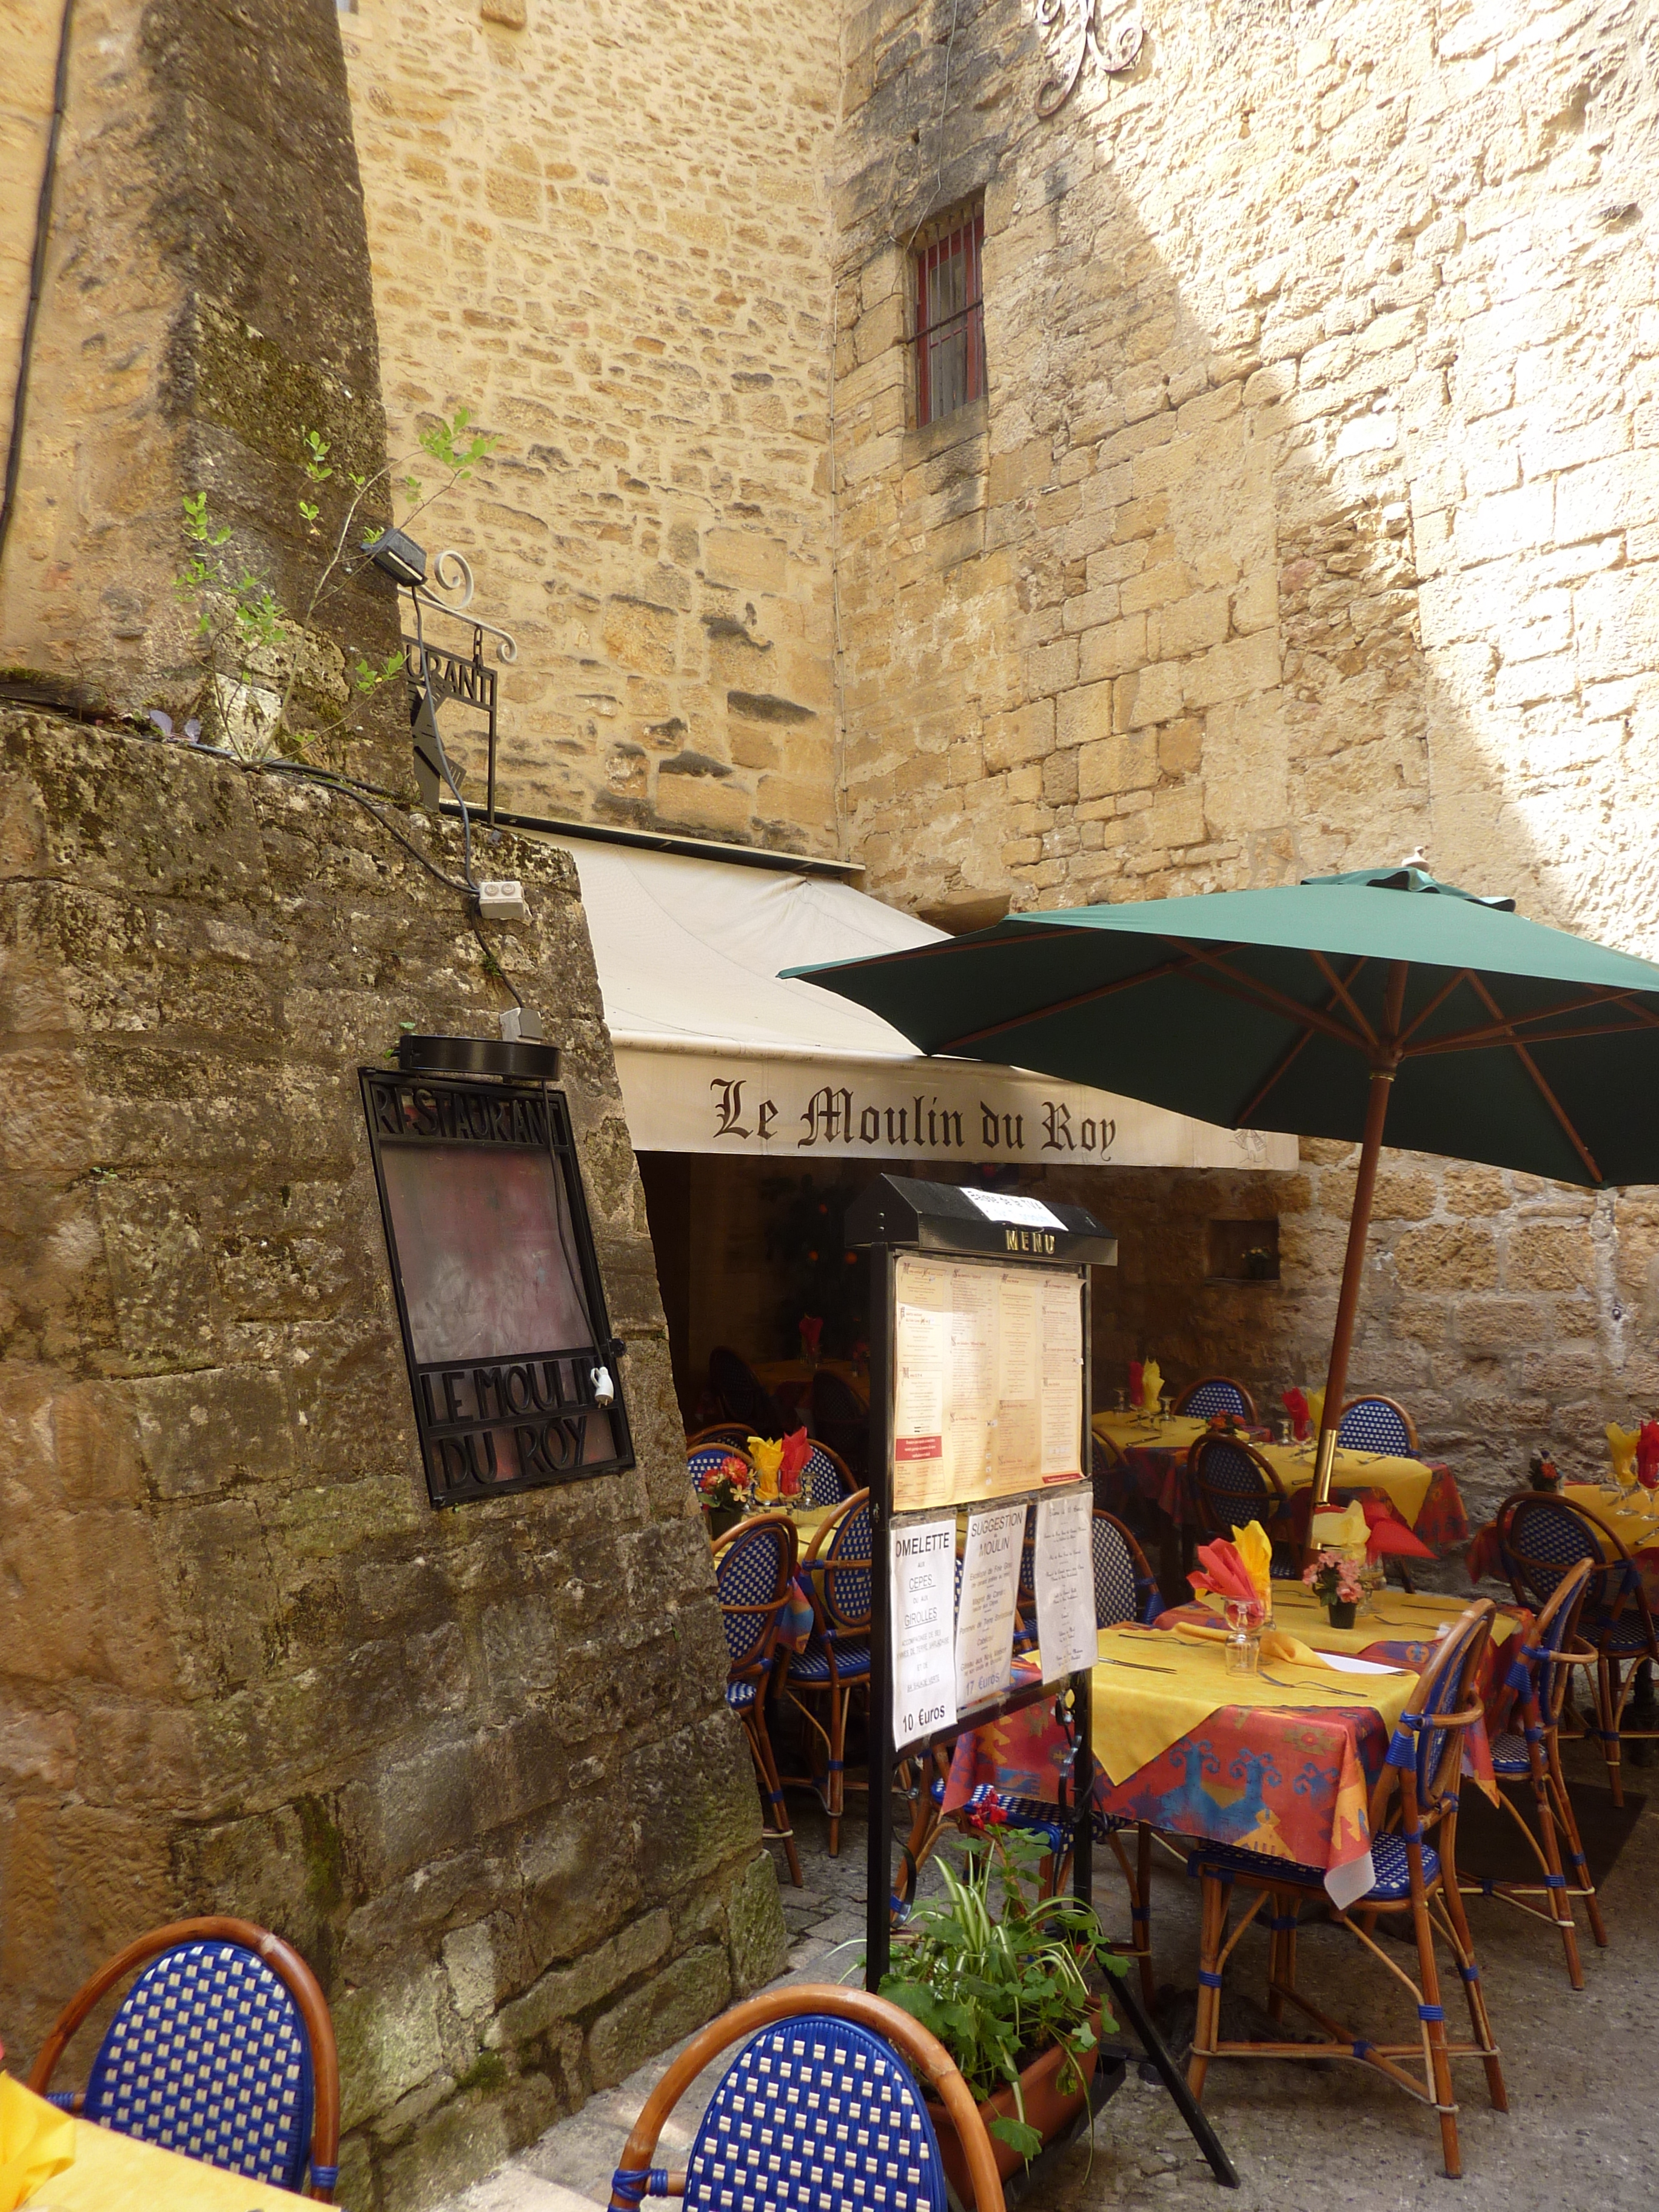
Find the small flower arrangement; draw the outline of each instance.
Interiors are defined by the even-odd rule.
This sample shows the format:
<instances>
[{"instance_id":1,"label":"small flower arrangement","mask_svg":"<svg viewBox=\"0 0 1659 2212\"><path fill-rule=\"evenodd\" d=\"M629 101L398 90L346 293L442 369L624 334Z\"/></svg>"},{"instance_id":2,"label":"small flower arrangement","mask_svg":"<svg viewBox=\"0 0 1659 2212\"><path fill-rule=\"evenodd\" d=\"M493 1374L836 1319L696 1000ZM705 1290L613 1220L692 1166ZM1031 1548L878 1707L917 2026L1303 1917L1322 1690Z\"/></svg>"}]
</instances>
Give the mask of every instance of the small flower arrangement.
<instances>
[{"instance_id":1,"label":"small flower arrangement","mask_svg":"<svg viewBox=\"0 0 1659 2212\"><path fill-rule=\"evenodd\" d=\"M1236 1412L1228 1410L1212 1413L1207 1419L1207 1428L1210 1432L1230 1437L1241 1437L1244 1432L1243 1425Z\"/></svg>"},{"instance_id":2,"label":"small flower arrangement","mask_svg":"<svg viewBox=\"0 0 1659 2212\"><path fill-rule=\"evenodd\" d=\"M1304 1570L1303 1581L1334 1616L1340 1610L1346 1609L1350 1615L1364 1594L1359 1579L1359 1567L1342 1551L1326 1548Z\"/></svg>"},{"instance_id":3,"label":"small flower arrangement","mask_svg":"<svg viewBox=\"0 0 1659 2212\"><path fill-rule=\"evenodd\" d=\"M697 1487L708 1506L719 1510L744 1509L750 1502L753 1486L753 1471L746 1462L734 1455L729 1455L702 1469L697 1477Z\"/></svg>"}]
</instances>

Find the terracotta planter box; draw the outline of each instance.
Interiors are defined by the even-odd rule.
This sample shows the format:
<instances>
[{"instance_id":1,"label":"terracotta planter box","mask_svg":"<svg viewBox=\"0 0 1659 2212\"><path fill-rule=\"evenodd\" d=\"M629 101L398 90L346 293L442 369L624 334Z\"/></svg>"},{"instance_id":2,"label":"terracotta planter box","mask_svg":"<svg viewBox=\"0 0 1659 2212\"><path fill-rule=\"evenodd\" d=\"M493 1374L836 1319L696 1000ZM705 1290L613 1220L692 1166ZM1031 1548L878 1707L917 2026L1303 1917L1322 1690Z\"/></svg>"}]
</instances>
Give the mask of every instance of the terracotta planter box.
<instances>
[{"instance_id":1,"label":"terracotta planter box","mask_svg":"<svg viewBox=\"0 0 1659 2212\"><path fill-rule=\"evenodd\" d=\"M1055 2085L1066 2054L1056 2045L1022 2070L1020 2080L1026 2121L1042 2135L1045 2146L1065 2131L1084 2110L1097 2061L1100 2014L1092 2014L1097 2045L1076 2063L1080 2085L1070 2094L1061 2094ZM936 2136L945 2174L961 2204L970 2208L974 2203L973 2184L956 2125L944 2106L929 2100L927 2107ZM1012 2087L1006 2086L978 2106L988 2127L994 2119L1018 2117ZM1005 2183L1025 2164L1020 2152L993 2134L989 2139L1000 2177Z\"/></svg>"}]
</instances>

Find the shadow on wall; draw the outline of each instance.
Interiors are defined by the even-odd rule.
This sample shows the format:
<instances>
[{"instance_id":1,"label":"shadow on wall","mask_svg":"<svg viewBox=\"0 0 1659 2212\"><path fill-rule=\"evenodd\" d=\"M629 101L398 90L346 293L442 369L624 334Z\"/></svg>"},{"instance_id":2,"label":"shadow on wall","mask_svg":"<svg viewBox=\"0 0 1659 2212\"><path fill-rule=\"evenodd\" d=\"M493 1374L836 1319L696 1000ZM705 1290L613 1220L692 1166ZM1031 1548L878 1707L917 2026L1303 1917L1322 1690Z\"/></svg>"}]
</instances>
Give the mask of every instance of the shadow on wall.
<instances>
[{"instance_id":1,"label":"shadow on wall","mask_svg":"<svg viewBox=\"0 0 1659 2212\"><path fill-rule=\"evenodd\" d=\"M844 596L857 609L884 570L896 580L890 635L868 650L855 624L847 643L850 817L877 890L935 908L1012 890L1016 908L1276 882L1419 851L1448 879L1513 895L1536 918L1659 951L1659 890L1630 887L1644 831L1628 810L1659 720L1659 487L1650 349L1651 251L1621 178L1654 173L1653 70L1614 7L1598 7L1571 35L1498 48L1498 33L1441 9L1403 40L1397 8L1372 0L1316 36L1237 10L1158 26L1127 78L1094 71L1051 124L1030 112L1042 65L1035 36L1012 7L986 8L943 53L915 15L884 24L844 133L842 292L859 325L844 377ZM1595 1197L1515 1175L1395 1155L1382 1178L1354 1376L1410 1398L1433 1446L1498 1490L1544 1437L1571 1461L1600 1455L1601 1424L1657 1395L1655 1193ZM1242 1292L1205 1285L1200 1232L1216 1202L1207 1178L1124 1175L1110 1185L1126 1249L1115 1293L1126 1348L1190 1346L1193 1370L1242 1362L1284 1382L1317 1376L1328 1335L1353 1175L1343 1147L1308 1144L1301 1169L1252 1201L1280 1218L1283 1284ZM988 426L942 456L903 422L905 347L862 348L863 316L890 317L918 212L985 191ZM890 151L921 118L908 183ZM932 774L896 775L907 732Z\"/></svg>"}]
</instances>

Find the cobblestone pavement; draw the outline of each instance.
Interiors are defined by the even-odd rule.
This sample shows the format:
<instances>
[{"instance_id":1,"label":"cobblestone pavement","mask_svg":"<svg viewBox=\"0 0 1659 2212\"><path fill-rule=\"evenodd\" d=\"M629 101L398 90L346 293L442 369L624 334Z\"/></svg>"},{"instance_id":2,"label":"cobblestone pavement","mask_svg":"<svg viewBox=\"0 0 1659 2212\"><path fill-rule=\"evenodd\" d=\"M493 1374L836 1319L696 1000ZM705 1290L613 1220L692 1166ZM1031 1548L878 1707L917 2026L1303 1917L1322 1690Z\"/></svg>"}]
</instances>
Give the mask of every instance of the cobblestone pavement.
<instances>
[{"instance_id":1,"label":"cobblestone pavement","mask_svg":"<svg viewBox=\"0 0 1659 2212\"><path fill-rule=\"evenodd\" d=\"M1571 1991L1555 1936L1501 1903L1470 1900L1474 1930L1510 2092L1510 2114L1491 2111L1478 2063L1456 2068L1465 2179L1451 2185L1441 2172L1434 2117L1360 2065L1224 2061L1212 2069L1205 2104L1243 2179L1240 2191L1220 2195L1164 2091L1130 2075L1097 2120L1093 2141L1070 2152L1043 2212L1147 2212L1210 2204L1244 2212L1395 2212L1427 2202L1455 2202L1472 2212L1647 2211L1659 2202L1659 2100L1653 2094L1659 2050L1659 1772L1626 1770L1629 1789L1650 1797L1602 1893L1612 1947L1600 1953L1583 1933L1586 1990ZM610 2179L632 2120L669 2061L667 2053L551 2130L527 2152L443 2208L441 2212L586 2212L608 2201ZM830 1862L815 1814L796 1814L805 1887L781 1889L793 1943L787 1979L836 1979L854 1965L863 1933L863 1824L847 1823L841 1858ZM1303 1981L1311 1995L1362 2027L1402 2015L1399 1986L1341 1930L1316 1929L1302 1944ZM1195 1962L1197 1892L1175 1860L1163 1856L1154 1882L1153 1941L1162 1980L1191 1986ZM1127 1935L1127 1905L1113 1861L1099 1855L1096 1891L1109 1931ZM684 2099L663 2151L686 2148L723 2059ZM1249 1934L1236 1955L1228 1990L1259 1990L1266 1945ZM1567 1756L1589 1781L1601 1761L1571 1746Z\"/></svg>"}]
</instances>

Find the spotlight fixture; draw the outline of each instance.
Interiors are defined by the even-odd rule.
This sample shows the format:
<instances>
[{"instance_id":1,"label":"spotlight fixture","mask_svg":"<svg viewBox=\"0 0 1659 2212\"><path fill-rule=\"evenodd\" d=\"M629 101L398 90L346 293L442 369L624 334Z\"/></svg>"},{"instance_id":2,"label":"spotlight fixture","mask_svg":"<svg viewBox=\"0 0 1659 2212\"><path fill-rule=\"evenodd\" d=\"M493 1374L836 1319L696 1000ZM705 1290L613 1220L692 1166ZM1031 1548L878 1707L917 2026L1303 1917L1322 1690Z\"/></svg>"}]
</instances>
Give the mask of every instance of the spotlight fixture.
<instances>
[{"instance_id":1,"label":"spotlight fixture","mask_svg":"<svg viewBox=\"0 0 1659 2212\"><path fill-rule=\"evenodd\" d=\"M426 576L426 555L422 548L402 531L390 526L366 549L371 561L398 584L411 588L424 582Z\"/></svg>"}]
</instances>

